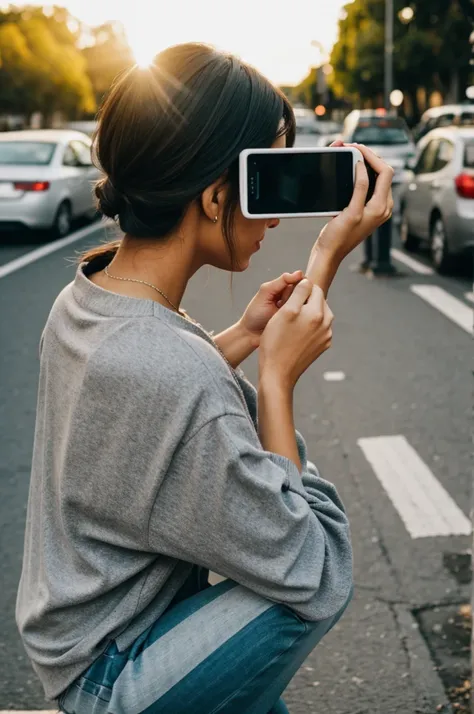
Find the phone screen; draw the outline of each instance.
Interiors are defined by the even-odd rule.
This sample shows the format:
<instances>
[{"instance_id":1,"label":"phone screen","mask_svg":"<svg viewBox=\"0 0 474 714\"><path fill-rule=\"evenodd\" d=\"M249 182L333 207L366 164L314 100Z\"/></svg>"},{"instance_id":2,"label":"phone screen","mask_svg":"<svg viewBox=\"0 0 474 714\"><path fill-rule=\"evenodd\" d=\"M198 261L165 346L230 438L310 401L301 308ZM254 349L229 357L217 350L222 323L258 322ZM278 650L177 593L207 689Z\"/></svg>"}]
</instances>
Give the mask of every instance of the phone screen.
<instances>
[{"instance_id":1,"label":"phone screen","mask_svg":"<svg viewBox=\"0 0 474 714\"><path fill-rule=\"evenodd\" d=\"M353 152L338 151L334 152L280 153L252 154L247 157L248 195L248 212L255 215L262 214L280 214L340 212L349 204L353 191Z\"/></svg>"}]
</instances>

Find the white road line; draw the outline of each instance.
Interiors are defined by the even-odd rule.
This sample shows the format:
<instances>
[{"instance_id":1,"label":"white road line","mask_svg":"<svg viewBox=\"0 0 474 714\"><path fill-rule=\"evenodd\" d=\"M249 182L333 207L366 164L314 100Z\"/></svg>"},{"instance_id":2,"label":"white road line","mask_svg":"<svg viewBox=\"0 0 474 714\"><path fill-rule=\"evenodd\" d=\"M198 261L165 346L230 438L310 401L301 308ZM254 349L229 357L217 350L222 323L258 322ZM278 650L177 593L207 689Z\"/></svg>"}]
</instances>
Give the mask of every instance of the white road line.
<instances>
[{"instance_id":1,"label":"white road line","mask_svg":"<svg viewBox=\"0 0 474 714\"><path fill-rule=\"evenodd\" d=\"M403 263L417 273L423 275L430 275L434 274L434 270L420 262L409 256L405 253L395 248L391 248L391 253L392 257L399 261Z\"/></svg>"},{"instance_id":2,"label":"white road line","mask_svg":"<svg viewBox=\"0 0 474 714\"><path fill-rule=\"evenodd\" d=\"M469 301L473 303L474 303L474 292L466 292L465 294L464 292L464 297Z\"/></svg>"},{"instance_id":3,"label":"white road line","mask_svg":"<svg viewBox=\"0 0 474 714\"><path fill-rule=\"evenodd\" d=\"M323 374L323 378L327 381L332 382L337 381L341 381L345 380L346 374L342 371L328 371Z\"/></svg>"},{"instance_id":4,"label":"white road line","mask_svg":"<svg viewBox=\"0 0 474 714\"><path fill-rule=\"evenodd\" d=\"M452 295L441 287L433 285L411 285L410 290L416 294L451 320L460 327L470 334L472 334L473 328L473 310L463 302Z\"/></svg>"},{"instance_id":5,"label":"white road line","mask_svg":"<svg viewBox=\"0 0 474 714\"><path fill-rule=\"evenodd\" d=\"M380 482L384 488L412 538L458 535L469 535L471 531L470 521L439 482L404 436L397 435L358 439L358 443Z\"/></svg>"},{"instance_id":6,"label":"white road line","mask_svg":"<svg viewBox=\"0 0 474 714\"><path fill-rule=\"evenodd\" d=\"M29 264L63 248L64 247L77 241L105 226L113 224L112 220L100 223L98 222L72 233L64 238L59 240L48 243L13 260L3 265L0 265L0 279L22 268Z\"/></svg>"}]
</instances>

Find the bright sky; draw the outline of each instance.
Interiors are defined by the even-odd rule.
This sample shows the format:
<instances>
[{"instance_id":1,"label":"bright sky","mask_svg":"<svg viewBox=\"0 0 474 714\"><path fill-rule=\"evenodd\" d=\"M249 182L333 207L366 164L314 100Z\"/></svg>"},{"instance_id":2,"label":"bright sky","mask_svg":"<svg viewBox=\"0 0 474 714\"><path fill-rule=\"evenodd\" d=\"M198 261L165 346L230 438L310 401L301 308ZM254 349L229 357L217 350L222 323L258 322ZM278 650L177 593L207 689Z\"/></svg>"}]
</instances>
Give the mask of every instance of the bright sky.
<instances>
[{"instance_id":1,"label":"bright sky","mask_svg":"<svg viewBox=\"0 0 474 714\"><path fill-rule=\"evenodd\" d=\"M232 2L206 0L55 0L56 4L66 6L72 14L89 25L96 25L108 20L118 20L124 24L137 61L147 61L158 51L172 44L189 41L203 41L232 52L254 65L277 84L295 84L305 77L310 67L319 63L320 55L311 42L317 40L329 51L336 40L338 18L342 7L348 0L244 0Z\"/></svg>"}]
</instances>

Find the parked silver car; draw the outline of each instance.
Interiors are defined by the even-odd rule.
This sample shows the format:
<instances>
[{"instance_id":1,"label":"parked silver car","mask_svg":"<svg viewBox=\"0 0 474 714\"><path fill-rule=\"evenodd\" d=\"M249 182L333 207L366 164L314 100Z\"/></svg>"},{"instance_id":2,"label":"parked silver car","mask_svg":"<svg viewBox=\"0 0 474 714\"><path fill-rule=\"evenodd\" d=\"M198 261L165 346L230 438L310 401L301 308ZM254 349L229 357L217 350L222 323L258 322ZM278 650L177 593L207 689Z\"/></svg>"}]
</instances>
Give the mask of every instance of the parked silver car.
<instances>
[{"instance_id":1,"label":"parked silver car","mask_svg":"<svg viewBox=\"0 0 474 714\"><path fill-rule=\"evenodd\" d=\"M91 158L91 139L81 132L66 130L28 130L0 133L0 229L12 230L16 228L51 229L58 238L70 232L72 219L80 215L93 216L96 210L93 199L92 184L101 175L93 165Z\"/></svg>"},{"instance_id":2,"label":"parked silver car","mask_svg":"<svg viewBox=\"0 0 474 714\"><path fill-rule=\"evenodd\" d=\"M474 128L463 128L447 127L433 130L423 138L417 146L418 152L413 169L409 174L402 198L401 240L407 250L415 250L421 241L429 245L434 266L440 273L450 269L455 256L474 246Z\"/></svg>"},{"instance_id":3,"label":"parked silver car","mask_svg":"<svg viewBox=\"0 0 474 714\"><path fill-rule=\"evenodd\" d=\"M403 118L386 113L382 108L378 110L355 110L349 113L345 120L341 137L344 143L360 143L368 146L377 154L391 165L395 169L394 183L402 182L405 163L408 158L415 156L415 145L408 127Z\"/></svg>"},{"instance_id":4,"label":"parked silver car","mask_svg":"<svg viewBox=\"0 0 474 714\"><path fill-rule=\"evenodd\" d=\"M394 200L393 219L395 224L400 223L400 206L401 190L406 178L406 172L405 168L407 160L415 156L416 148L409 129L403 118L388 113L383 109L376 110L354 110L346 117L341 137L344 143L358 143L367 145L394 169L393 186L393 196Z\"/></svg>"}]
</instances>

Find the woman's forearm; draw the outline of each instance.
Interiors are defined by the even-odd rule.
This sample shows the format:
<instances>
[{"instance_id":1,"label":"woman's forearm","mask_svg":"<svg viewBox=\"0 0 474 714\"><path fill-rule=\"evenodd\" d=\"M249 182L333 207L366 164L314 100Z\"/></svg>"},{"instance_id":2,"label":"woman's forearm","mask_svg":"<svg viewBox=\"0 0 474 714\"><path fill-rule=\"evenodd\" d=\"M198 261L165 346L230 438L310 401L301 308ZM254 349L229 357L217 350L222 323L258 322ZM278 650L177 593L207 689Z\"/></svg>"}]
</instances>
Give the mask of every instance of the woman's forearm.
<instances>
[{"instance_id":1,"label":"woman's forearm","mask_svg":"<svg viewBox=\"0 0 474 714\"><path fill-rule=\"evenodd\" d=\"M305 275L310 280L316 285L320 287L326 297L332 282L339 267L341 260L337 254L319 246L317 241L311 252Z\"/></svg>"},{"instance_id":2,"label":"woman's forearm","mask_svg":"<svg viewBox=\"0 0 474 714\"><path fill-rule=\"evenodd\" d=\"M294 462L301 473L302 467L299 456L296 439L293 412L293 390L282 385L276 380L261 375L258 387L258 425L259 437L264 449L280 455Z\"/></svg>"},{"instance_id":3,"label":"woman's forearm","mask_svg":"<svg viewBox=\"0 0 474 714\"><path fill-rule=\"evenodd\" d=\"M239 321L229 328L215 336L214 340L224 354L226 358L233 368L238 367L240 363L244 361L258 346L258 340L256 336L252 335L242 326Z\"/></svg>"}]
</instances>

